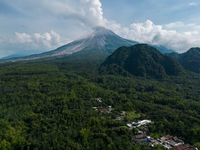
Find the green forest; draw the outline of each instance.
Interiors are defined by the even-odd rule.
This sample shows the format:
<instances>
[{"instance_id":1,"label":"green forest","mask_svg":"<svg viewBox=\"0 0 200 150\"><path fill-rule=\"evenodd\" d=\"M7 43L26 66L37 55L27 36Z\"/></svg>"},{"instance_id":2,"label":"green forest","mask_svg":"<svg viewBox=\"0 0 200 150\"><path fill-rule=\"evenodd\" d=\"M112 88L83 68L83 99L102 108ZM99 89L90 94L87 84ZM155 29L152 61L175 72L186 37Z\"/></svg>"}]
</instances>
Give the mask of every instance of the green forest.
<instances>
[{"instance_id":1,"label":"green forest","mask_svg":"<svg viewBox=\"0 0 200 150\"><path fill-rule=\"evenodd\" d=\"M149 129L148 134L155 138L168 134L179 137L190 144L200 148L200 75L187 71L183 74L176 76L167 76L161 79L148 79L143 77L114 75L112 74L108 75L99 73L99 65L94 63L66 61L66 57L61 59L32 61L1 64L0 69L0 150L39 150L43 149L54 150L90 150L94 149L117 150L147 150L151 149L148 144L134 145L131 139L136 131L128 129L125 124L131 119L126 116L120 121L115 120L116 116L122 111L133 111L139 114L138 119L147 119L152 120L154 124L149 125ZM99 111L91 107L99 107L106 108L111 105L113 109L111 114L103 114ZM159 146L152 149L162 150L166 148ZM102 103L95 101L97 97L101 97ZM112 127L119 127L115 129Z\"/></svg>"}]
</instances>

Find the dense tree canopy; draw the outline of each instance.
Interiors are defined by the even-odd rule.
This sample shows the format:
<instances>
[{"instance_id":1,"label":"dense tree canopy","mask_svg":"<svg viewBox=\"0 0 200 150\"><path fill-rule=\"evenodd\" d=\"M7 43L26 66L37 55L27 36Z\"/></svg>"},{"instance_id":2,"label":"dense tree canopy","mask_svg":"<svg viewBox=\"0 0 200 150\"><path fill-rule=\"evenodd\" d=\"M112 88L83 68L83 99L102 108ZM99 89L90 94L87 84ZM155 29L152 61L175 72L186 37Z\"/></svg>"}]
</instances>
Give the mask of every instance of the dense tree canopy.
<instances>
[{"instance_id":1,"label":"dense tree canopy","mask_svg":"<svg viewBox=\"0 0 200 150\"><path fill-rule=\"evenodd\" d=\"M155 122L149 126L148 134L155 138L162 135L169 134L180 137L191 144L199 146L200 127L200 84L198 74L188 73L177 76L169 76L161 80L147 79L141 77L114 75L104 75L98 74L98 65L93 65L83 62L80 64L69 62L64 60L58 60L23 63L7 64L1 66L0 73L0 149L4 150L9 149L29 149L33 150L46 149L113 149L134 149L152 149L147 145L133 145L131 138L135 133L124 126L130 120L129 118L119 121L113 120L122 110L129 111L135 111L141 114L139 119L149 119ZM112 114L103 114L99 111L93 110L92 106L106 108L111 105L114 109ZM102 104L94 99L101 96ZM155 149L165 149L160 146ZM111 127L120 127L115 129Z\"/></svg>"}]
</instances>

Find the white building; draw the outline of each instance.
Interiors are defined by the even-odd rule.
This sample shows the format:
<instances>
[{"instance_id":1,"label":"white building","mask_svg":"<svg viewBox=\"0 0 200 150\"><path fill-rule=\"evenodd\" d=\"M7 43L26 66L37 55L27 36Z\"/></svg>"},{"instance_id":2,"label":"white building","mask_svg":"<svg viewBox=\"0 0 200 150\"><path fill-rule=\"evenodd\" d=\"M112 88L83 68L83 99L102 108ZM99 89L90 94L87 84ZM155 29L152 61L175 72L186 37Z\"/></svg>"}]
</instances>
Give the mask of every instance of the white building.
<instances>
[{"instance_id":1,"label":"white building","mask_svg":"<svg viewBox=\"0 0 200 150\"><path fill-rule=\"evenodd\" d=\"M143 125L145 125L149 123L151 123L151 121L149 120L141 120L143 121L139 121L136 123L137 122L132 122L133 125L137 127L139 127Z\"/></svg>"}]
</instances>

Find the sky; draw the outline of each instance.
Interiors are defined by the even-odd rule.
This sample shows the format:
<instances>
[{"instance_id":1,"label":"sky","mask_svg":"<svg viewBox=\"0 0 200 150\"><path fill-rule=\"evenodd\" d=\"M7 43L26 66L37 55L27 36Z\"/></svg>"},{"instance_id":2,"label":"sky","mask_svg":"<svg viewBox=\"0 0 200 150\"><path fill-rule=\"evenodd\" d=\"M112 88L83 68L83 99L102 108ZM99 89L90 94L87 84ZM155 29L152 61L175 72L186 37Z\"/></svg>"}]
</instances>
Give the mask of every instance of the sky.
<instances>
[{"instance_id":1,"label":"sky","mask_svg":"<svg viewBox=\"0 0 200 150\"><path fill-rule=\"evenodd\" d=\"M113 31L121 37L136 41L141 43L145 43L157 45L162 45L169 49L172 49L180 53L187 51L192 47L200 47L200 0L115 0L27 0L0 0L0 58L3 57L20 52L28 53L26 52L39 53L52 50L58 47L66 44L81 37L89 31L95 26L103 26Z\"/></svg>"}]
</instances>

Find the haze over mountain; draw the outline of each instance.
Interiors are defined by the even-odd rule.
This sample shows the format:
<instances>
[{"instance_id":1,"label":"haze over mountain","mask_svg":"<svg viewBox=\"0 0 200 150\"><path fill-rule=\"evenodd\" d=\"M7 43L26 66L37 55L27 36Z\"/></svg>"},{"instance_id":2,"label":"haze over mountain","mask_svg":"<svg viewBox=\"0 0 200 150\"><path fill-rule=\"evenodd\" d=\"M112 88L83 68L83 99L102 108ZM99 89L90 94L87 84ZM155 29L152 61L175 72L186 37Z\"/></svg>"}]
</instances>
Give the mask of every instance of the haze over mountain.
<instances>
[{"instance_id":1,"label":"haze over mountain","mask_svg":"<svg viewBox=\"0 0 200 150\"><path fill-rule=\"evenodd\" d=\"M154 47L161 52L163 54L167 53L171 53L175 52L175 53L177 52L171 49L168 49L165 47L161 45L160 46L154 45L149 45Z\"/></svg>"},{"instance_id":2,"label":"haze over mountain","mask_svg":"<svg viewBox=\"0 0 200 150\"><path fill-rule=\"evenodd\" d=\"M116 49L121 46L128 46L133 45L139 43L134 41L133 41L122 38L114 33L112 31L100 26L98 26L93 28L92 32L89 33L81 38L70 43L60 47L55 50L51 51L36 55L33 55L29 57L17 59L20 60L27 60L44 58L51 57L63 57L63 56L71 54L84 50L85 48L90 49L97 49L103 52L108 55L108 54L113 52Z\"/></svg>"},{"instance_id":3,"label":"haze over mountain","mask_svg":"<svg viewBox=\"0 0 200 150\"><path fill-rule=\"evenodd\" d=\"M136 44L136 45L128 47L123 46L119 48L105 60L101 66L100 70L101 74L113 74L110 72L114 72L113 69L116 71L120 71L117 73L122 74L120 73L128 75L127 72L133 75L137 76L148 77L159 78L163 78L167 76L168 75L178 75L184 72L184 68L180 65L178 61L171 57L166 55L164 55L155 48L146 44Z\"/></svg>"},{"instance_id":4,"label":"haze over mountain","mask_svg":"<svg viewBox=\"0 0 200 150\"><path fill-rule=\"evenodd\" d=\"M92 58L95 54L96 56L101 55L99 56L105 55L102 57L106 57L113 52L118 48L122 46L130 46L138 43L138 42L125 39L117 35L112 31L100 26L98 26L93 28L93 30L86 35L68 44L62 46L54 50L47 52L30 56L22 58L14 59L11 61L16 61L31 60L44 58L55 57L61 57L72 54L76 54L71 57L82 57L82 58L91 56ZM163 53L169 52L173 52L173 50L166 49L165 47L161 46L156 46L155 44L154 48L155 47ZM11 59L17 57L23 57L23 55L19 54L15 54L17 55L12 55L5 58ZM82 51L81 53L76 53L79 52Z\"/></svg>"},{"instance_id":5,"label":"haze over mountain","mask_svg":"<svg viewBox=\"0 0 200 150\"><path fill-rule=\"evenodd\" d=\"M186 52L181 54L173 53L167 54L170 56L178 60L181 65L187 70L192 71L196 73L200 73L200 48L196 47L197 48L192 48L190 49Z\"/></svg>"},{"instance_id":6,"label":"haze over mountain","mask_svg":"<svg viewBox=\"0 0 200 150\"><path fill-rule=\"evenodd\" d=\"M36 54L40 54L42 52L38 51L20 51L18 52L17 52L11 55L9 55L5 57L0 58L0 60L10 59L24 57Z\"/></svg>"}]
</instances>

